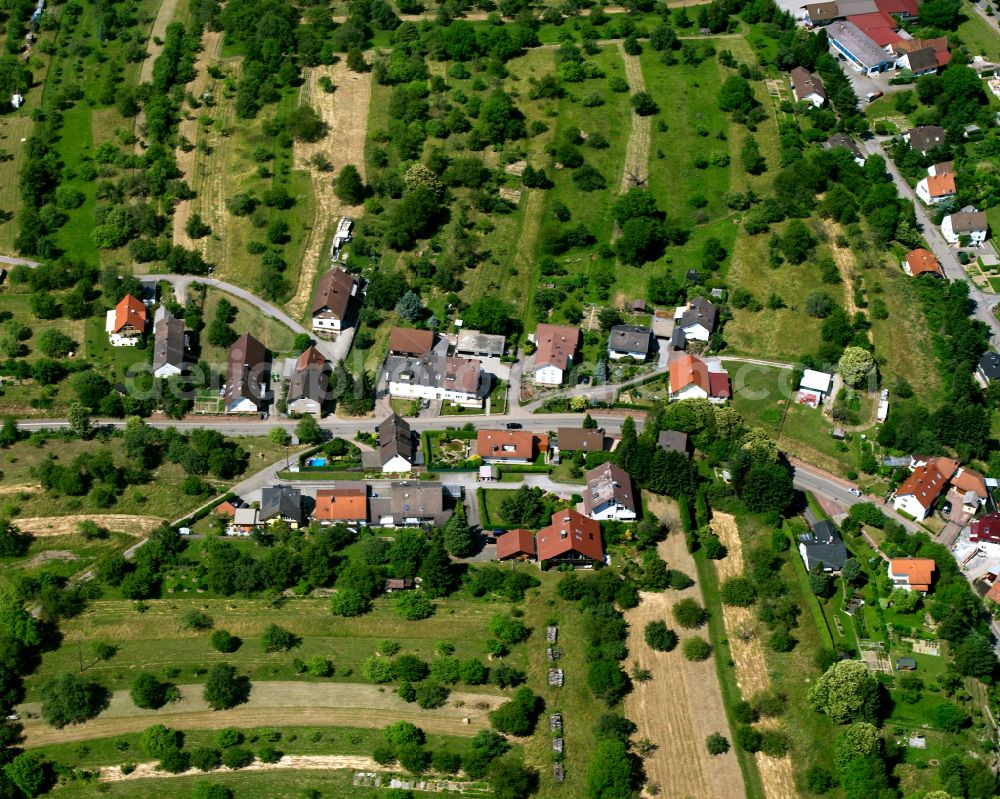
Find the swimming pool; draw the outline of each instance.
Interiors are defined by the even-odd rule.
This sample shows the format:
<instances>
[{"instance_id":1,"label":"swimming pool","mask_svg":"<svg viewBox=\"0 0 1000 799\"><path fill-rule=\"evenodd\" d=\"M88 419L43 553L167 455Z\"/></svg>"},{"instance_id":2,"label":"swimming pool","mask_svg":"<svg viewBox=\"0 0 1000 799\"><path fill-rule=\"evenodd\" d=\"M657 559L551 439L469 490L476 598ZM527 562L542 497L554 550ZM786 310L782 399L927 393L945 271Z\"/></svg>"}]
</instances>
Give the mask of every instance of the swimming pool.
<instances>
[{"instance_id":1,"label":"swimming pool","mask_svg":"<svg viewBox=\"0 0 1000 799\"><path fill-rule=\"evenodd\" d=\"M310 458L306 463L307 466L316 467L323 467L327 465L327 460L324 458Z\"/></svg>"}]
</instances>

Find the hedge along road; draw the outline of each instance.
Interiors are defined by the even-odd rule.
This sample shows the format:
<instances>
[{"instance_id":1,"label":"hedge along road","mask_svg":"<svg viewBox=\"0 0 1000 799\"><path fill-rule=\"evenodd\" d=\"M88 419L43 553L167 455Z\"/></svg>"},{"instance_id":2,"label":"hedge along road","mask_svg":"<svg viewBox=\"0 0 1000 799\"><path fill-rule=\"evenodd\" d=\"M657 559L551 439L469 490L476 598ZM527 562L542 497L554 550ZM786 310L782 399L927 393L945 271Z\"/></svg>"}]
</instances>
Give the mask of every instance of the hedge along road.
<instances>
[{"instance_id":1,"label":"hedge along road","mask_svg":"<svg viewBox=\"0 0 1000 799\"><path fill-rule=\"evenodd\" d=\"M114 692L108 707L100 716L82 724L55 729L39 718L40 703L27 703L17 709L23 720L25 743L29 748L140 732L156 722L178 729L219 729L227 727L279 727L293 723L298 726L359 726L379 729L398 720L410 721L427 731L444 734L470 736L488 725L487 713L506 701L506 697L490 694L452 692L444 708L425 710L416 705L403 702L391 691L372 685L278 681L254 682L247 702L231 710L211 711L202 697L203 686L199 684L180 685L182 699L159 710L142 710L134 705L127 691Z\"/></svg>"}]
</instances>

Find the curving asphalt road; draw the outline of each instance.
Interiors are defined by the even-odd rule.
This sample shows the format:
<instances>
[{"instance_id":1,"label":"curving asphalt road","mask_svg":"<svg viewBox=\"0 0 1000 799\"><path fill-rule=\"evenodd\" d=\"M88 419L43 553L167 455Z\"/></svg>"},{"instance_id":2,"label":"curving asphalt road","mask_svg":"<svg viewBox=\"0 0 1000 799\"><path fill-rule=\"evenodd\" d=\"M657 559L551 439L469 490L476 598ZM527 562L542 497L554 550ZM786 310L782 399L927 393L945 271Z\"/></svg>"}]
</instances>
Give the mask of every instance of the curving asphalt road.
<instances>
[{"instance_id":1,"label":"curving asphalt road","mask_svg":"<svg viewBox=\"0 0 1000 799\"><path fill-rule=\"evenodd\" d=\"M193 275L163 274L137 276L141 282L167 282L173 286L177 302L184 305L188 288L193 282L226 292L249 303L259 309L265 316L280 322L297 334L313 335L313 333L276 306L263 300L248 290L223 281L208 277ZM337 339L332 342L314 338L316 348L331 362L345 360L355 333L352 327L341 332Z\"/></svg>"}]
</instances>

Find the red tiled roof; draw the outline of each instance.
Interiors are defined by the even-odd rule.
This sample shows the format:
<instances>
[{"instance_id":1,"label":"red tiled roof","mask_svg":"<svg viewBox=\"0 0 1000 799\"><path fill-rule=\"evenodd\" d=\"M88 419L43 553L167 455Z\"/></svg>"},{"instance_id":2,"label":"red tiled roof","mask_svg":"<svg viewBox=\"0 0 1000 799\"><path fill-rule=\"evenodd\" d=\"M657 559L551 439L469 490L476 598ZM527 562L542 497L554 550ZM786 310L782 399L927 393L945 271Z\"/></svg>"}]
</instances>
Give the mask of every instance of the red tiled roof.
<instances>
[{"instance_id":1,"label":"red tiled roof","mask_svg":"<svg viewBox=\"0 0 1000 799\"><path fill-rule=\"evenodd\" d=\"M943 492L947 482L947 477L942 474L933 462L923 466L918 466L911 474L899 487L896 492L896 496L905 496L912 495L923 508L929 509Z\"/></svg>"},{"instance_id":2,"label":"red tiled roof","mask_svg":"<svg viewBox=\"0 0 1000 799\"><path fill-rule=\"evenodd\" d=\"M918 16L917 0L875 0L875 4L879 11L887 15L898 14L906 16Z\"/></svg>"},{"instance_id":3,"label":"red tiled roof","mask_svg":"<svg viewBox=\"0 0 1000 799\"><path fill-rule=\"evenodd\" d=\"M530 431L502 430L492 430L486 429L477 431L477 454L481 457L485 458L534 460L538 450L545 451L548 447L548 436L540 436Z\"/></svg>"},{"instance_id":4,"label":"red tiled roof","mask_svg":"<svg viewBox=\"0 0 1000 799\"><path fill-rule=\"evenodd\" d=\"M993 583L985 595L985 598L994 602L1000 603L1000 581Z\"/></svg>"},{"instance_id":5,"label":"red tiled roof","mask_svg":"<svg viewBox=\"0 0 1000 799\"><path fill-rule=\"evenodd\" d=\"M537 553L540 561L550 560L574 552L578 553L591 560L598 561L603 559L603 547L599 522L591 519L571 508L553 513L550 525L538 531L537 538Z\"/></svg>"},{"instance_id":6,"label":"red tiled roof","mask_svg":"<svg viewBox=\"0 0 1000 799\"><path fill-rule=\"evenodd\" d=\"M124 297L116 306L115 313L114 333L119 333L127 326L141 332L145 329L147 317L146 307L141 301L129 294Z\"/></svg>"},{"instance_id":7,"label":"red tiled roof","mask_svg":"<svg viewBox=\"0 0 1000 799\"><path fill-rule=\"evenodd\" d=\"M917 590L927 590L931 584L932 576L936 569L936 564L932 559L922 558L897 558L890 560L890 571L893 575L906 576L909 586Z\"/></svg>"},{"instance_id":8,"label":"red tiled roof","mask_svg":"<svg viewBox=\"0 0 1000 799\"><path fill-rule=\"evenodd\" d=\"M528 530L519 528L510 531L496 538L496 545L497 557L501 560L512 557L525 556L534 557L536 553L534 534Z\"/></svg>"},{"instance_id":9,"label":"red tiled roof","mask_svg":"<svg viewBox=\"0 0 1000 799\"><path fill-rule=\"evenodd\" d=\"M1000 514L996 513L991 513L971 522L971 531L970 539L973 543L982 541L994 543L1000 543ZM1000 585L1000 581L996 584Z\"/></svg>"},{"instance_id":10,"label":"red tiled roof","mask_svg":"<svg viewBox=\"0 0 1000 799\"><path fill-rule=\"evenodd\" d=\"M894 30L898 28L898 23L887 13L880 11L849 16L848 20L869 36L871 30L883 29Z\"/></svg>"},{"instance_id":11,"label":"red tiled roof","mask_svg":"<svg viewBox=\"0 0 1000 799\"><path fill-rule=\"evenodd\" d=\"M943 271L937 259L932 253L925 249L920 248L910 251L906 256L906 261L912 276L916 276L926 273L931 273L939 276L944 277Z\"/></svg>"},{"instance_id":12,"label":"red tiled roof","mask_svg":"<svg viewBox=\"0 0 1000 799\"><path fill-rule=\"evenodd\" d=\"M983 476L977 472L964 467L961 467L951 478L951 485L963 493L969 491L973 492L982 499L986 499L988 496L987 488Z\"/></svg>"},{"instance_id":13,"label":"red tiled roof","mask_svg":"<svg viewBox=\"0 0 1000 799\"><path fill-rule=\"evenodd\" d=\"M218 515L232 518L235 514L236 508L230 501L225 501L216 506L215 511Z\"/></svg>"},{"instance_id":14,"label":"red tiled roof","mask_svg":"<svg viewBox=\"0 0 1000 799\"><path fill-rule=\"evenodd\" d=\"M347 521L367 519L367 493L365 488L342 488L340 489L321 489L316 491L316 503L313 515L317 520L332 521Z\"/></svg>"},{"instance_id":15,"label":"red tiled roof","mask_svg":"<svg viewBox=\"0 0 1000 799\"><path fill-rule=\"evenodd\" d=\"M709 394L713 397L727 399L731 397L730 390L729 375L725 372L709 372L709 380L711 389Z\"/></svg>"},{"instance_id":16,"label":"red tiled roof","mask_svg":"<svg viewBox=\"0 0 1000 799\"><path fill-rule=\"evenodd\" d=\"M928 188L929 197L940 197L956 194L955 174L950 172L946 174L927 176Z\"/></svg>"},{"instance_id":17,"label":"red tiled roof","mask_svg":"<svg viewBox=\"0 0 1000 799\"><path fill-rule=\"evenodd\" d=\"M696 385L711 395L711 385L707 365L700 359L688 354L681 357L670 363L670 392L675 393L692 384Z\"/></svg>"},{"instance_id":18,"label":"red tiled roof","mask_svg":"<svg viewBox=\"0 0 1000 799\"><path fill-rule=\"evenodd\" d=\"M890 28L873 28L863 32L880 47L885 47L901 40L902 37L894 30Z\"/></svg>"}]
</instances>

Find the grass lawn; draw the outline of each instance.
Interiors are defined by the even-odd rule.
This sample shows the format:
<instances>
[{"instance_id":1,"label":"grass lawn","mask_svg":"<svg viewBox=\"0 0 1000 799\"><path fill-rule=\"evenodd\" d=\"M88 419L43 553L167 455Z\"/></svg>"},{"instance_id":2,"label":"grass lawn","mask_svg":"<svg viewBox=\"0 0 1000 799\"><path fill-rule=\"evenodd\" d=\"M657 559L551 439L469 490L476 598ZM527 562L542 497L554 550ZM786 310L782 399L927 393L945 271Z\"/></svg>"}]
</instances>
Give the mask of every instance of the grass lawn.
<instances>
[{"instance_id":1,"label":"grass lawn","mask_svg":"<svg viewBox=\"0 0 1000 799\"><path fill-rule=\"evenodd\" d=\"M116 657L88 668L87 673L113 690L129 688L139 668L162 675L169 666L181 670L174 680L179 683L203 682L206 667L218 661L229 662L249 675L252 680L317 680L296 673L291 661L321 655L335 663L334 680L342 682L367 682L360 669L365 660L376 653L381 639L397 640L406 651L430 661L437 641L452 641L458 658L481 657L487 622L493 614L508 609L507 603L471 599L461 595L438 602L437 614L423 621L404 621L393 611L391 597L378 598L371 613L348 619L331 615L327 600L314 598L294 599L275 609L263 600L173 595L161 600L150 600L147 612L139 614L131 602L119 600L97 600L79 617L65 623L62 628L65 643L60 649L45 654L41 666L28 681L29 701L40 682L50 675L78 667L77 641L109 640L120 647ZM177 619L188 609L201 609L214 620L216 628L225 628L244 641L236 653L220 654L209 645L209 632L182 631ZM267 625L275 623L301 636L302 644L288 653L266 653L258 638ZM516 647L509 660L514 667L525 668L528 655L525 647ZM250 541L240 544L255 547Z\"/></svg>"},{"instance_id":2,"label":"grass lawn","mask_svg":"<svg viewBox=\"0 0 1000 799\"><path fill-rule=\"evenodd\" d=\"M794 401L795 386L791 384L792 370L735 362L729 362L723 361L729 373L732 387L732 405L748 423L761 427L775 437L780 433L782 420L788 403Z\"/></svg>"},{"instance_id":3,"label":"grass lawn","mask_svg":"<svg viewBox=\"0 0 1000 799\"><path fill-rule=\"evenodd\" d=\"M989 60L995 62L1000 61L1000 39L994 29L974 11L968 8L964 10L965 21L957 28L957 35L967 47L971 55L983 55Z\"/></svg>"},{"instance_id":4,"label":"grass lawn","mask_svg":"<svg viewBox=\"0 0 1000 799\"><path fill-rule=\"evenodd\" d=\"M273 356L290 353L296 335L280 322L265 315L260 309L241 299L221 291L209 289L206 293L206 297L203 315L207 325L214 319L219 301L224 298L237 309L236 318L231 326L238 334L249 332L266 346ZM206 336L202 336L202 360L219 368L224 372L228 361L228 349L216 347L207 342Z\"/></svg>"}]
</instances>

